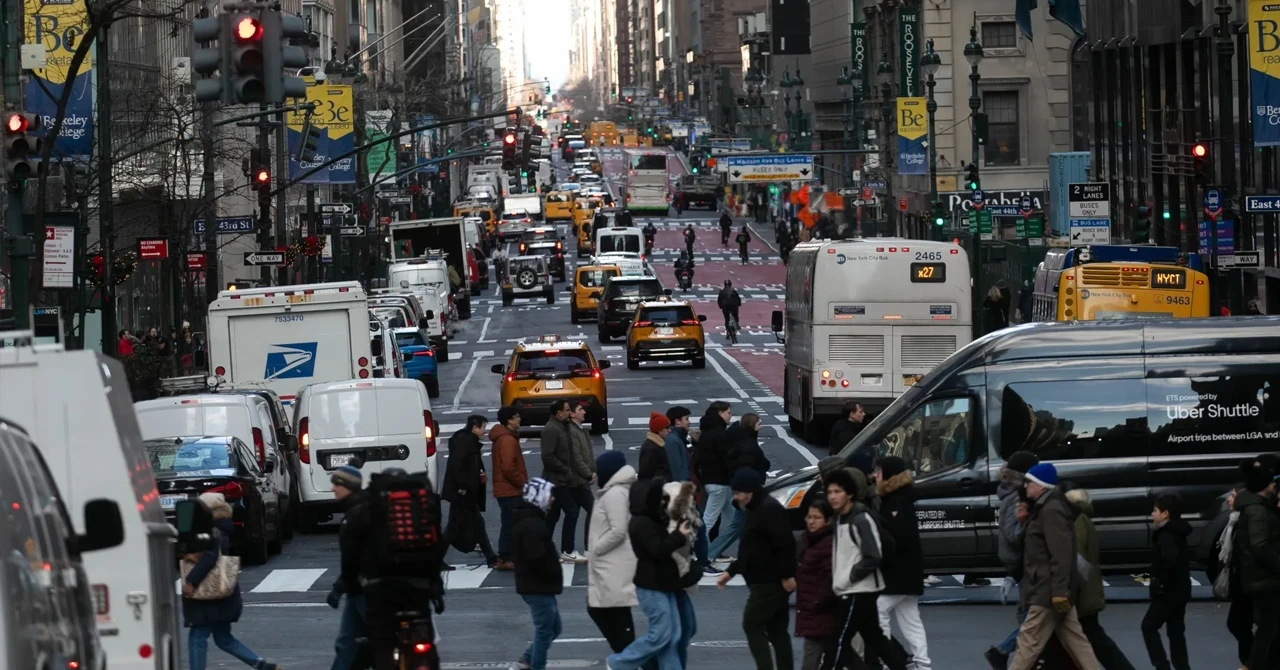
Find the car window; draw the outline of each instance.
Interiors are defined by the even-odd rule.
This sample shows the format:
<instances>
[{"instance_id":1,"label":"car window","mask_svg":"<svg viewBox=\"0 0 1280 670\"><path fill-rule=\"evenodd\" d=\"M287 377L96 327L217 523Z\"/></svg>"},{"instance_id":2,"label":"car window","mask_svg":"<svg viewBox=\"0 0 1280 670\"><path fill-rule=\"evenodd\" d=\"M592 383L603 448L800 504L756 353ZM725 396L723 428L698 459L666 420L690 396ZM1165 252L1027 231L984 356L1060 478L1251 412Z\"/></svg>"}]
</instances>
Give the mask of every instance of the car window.
<instances>
[{"instance_id":1,"label":"car window","mask_svg":"<svg viewBox=\"0 0 1280 670\"><path fill-rule=\"evenodd\" d=\"M557 193L547 194L546 201L550 203L564 203L569 202L569 196L566 194Z\"/></svg>"},{"instance_id":2,"label":"car window","mask_svg":"<svg viewBox=\"0 0 1280 670\"><path fill-rule=\"evenodd\" d=\"M426 343L420 332L415 331L409 332L399 332L395 334L397 342L400 347L415 346L426 346Z\"/></svg>"},{"instance_id":3,"label":"car window","mask_svg":"<svg viewBox=\"0 0 1280 670\"><path fill-rule=\"evenodd\" d=\"M610 293L615 296L628 297L645 297L662 295L662 289L660 283L656 281L649 281L635 282L629 281L627 282L618 282L611 284Z\"/></svg>"},{"instance_id":4,"label":"car window","mask_svg":"<svg viewBox=\"0 0 1280 670\"><path fill-rule=\"evenodd\" d=\"M656 307L642 307L638 321L649 321L656 325L663 325L678 324L683 321L696 321L691 307L678 305Z\"/></svg>"},{"instance_id":5,"label":"car window","mask_svg":"<svg viewBox=\"0 0 1280 670\"><path fill-rule=\"evenodd\" d=\"M573 350L553 350L525 352L518 355L515 369L515 373L531 373L535 375L559 373L570 373L583 369L589 369L591 366L588 351L579 349Z\"/></svg>"},{"instance_id":6,"label":"car window","mask_svg":"<svg viewBox=\"0 0 1280 670\"><path fill-rule=\"evenodd\" d=\"M234 449L225 444L212 442L182 442L165 440L146 442L146 448L152 469L157 475L166 474L174 474L178 475L236 468L238 455L233 453Z\"/></svg>"},{"instance_id":7,"label":"car window","mask_svg":"<svg viewBox=\"0 0 1280 670\"><path fill-rule=\"evenodd\" d=\"M616 234L614 235L599 235L597 253L623 252L632 253L640 253L642 249L641 236L629 234Z\"/></svg>"},{"instance_id":8,"label":"car window","mask_svg":"<svg viewBox=\"0 0 1280 670\"><path fill-rule=\"evenodd\" d=\"M936 399L915 409L894 429L883 438L878 446L879 456L897 456L904 459L909 469L919 475L942 471L970 460L972 448L972 402L968 397Z\"/></svg>"},{"instance_id":9,"label":"car window","mask_svg":"<svg viewBox=\"0 0 1280 670\"><path fill-rule=\"evenodd\" d=\"M408 327L406 320L405 315L401 310L393 308L382 308L373 310L374 315L380 319L386 321L391 328L401 328Z\"/></svg>"},{"instance_id":10,"label":"car window","mask_svg":"<svg viewBox=\"0 0 1280 670\"><path fill-rule=\"evenodd\" d=\"M602 287L607 277L616 276L620 273L615 269L585 270L579 273L579 285L588 288L597 288Z\"/></svg>"},{"instance_id":11,"label":"car window","mask_svg":"<svg viewBox=\"0 0 1280 670\"><path fill-rule=\"evenodd\" d=\"M1016 451L1023 450L1034 453L1042 460L1063 460L1146 456L1148 442L1147 411L1142 380L1122 380L1096 381L1058 381L1013 383L1006 386L1002 394L1000 456L1006 459Z\"/></svg>"},{"instance_id":12,"label":"car window","mask_svg":"<svg viewBox=\"0 0 1280 670\"><path fill-rule=\"evenodd\" d=\"M233 440L234 447L234 451L238 454L239 462L250 474L256 477L260 477L263 473L257 461L257 458L252 449L245 443L239 440Z\"/></svg>"}]
</instances>

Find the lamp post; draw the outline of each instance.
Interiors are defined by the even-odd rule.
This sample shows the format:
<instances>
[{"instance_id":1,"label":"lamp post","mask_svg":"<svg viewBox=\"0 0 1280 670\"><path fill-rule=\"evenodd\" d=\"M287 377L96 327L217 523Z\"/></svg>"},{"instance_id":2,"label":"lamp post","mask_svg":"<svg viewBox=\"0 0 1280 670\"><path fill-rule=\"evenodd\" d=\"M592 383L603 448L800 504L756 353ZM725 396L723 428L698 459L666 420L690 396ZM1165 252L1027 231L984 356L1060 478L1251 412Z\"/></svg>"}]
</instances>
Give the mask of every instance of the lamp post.
<instances>
[{"instance_id":1,"label":"lamp post","mask_svg":"<svg viewBox=\"0 0 1280 670\"><path fill-rule=\"evenodd\" d=\"M752 128L751 135L753 144L757 145L761 144L759 139L760 121L760 114L763 103L761 88L765 80L759 69L752 66L744 77L745 91L744 99L745 105L748 109L751 120L749 124Z\"/></svg>"},{"instance_id":2,"label":"lamp post","mask_svg":"<svg viewBox=\"0 0 1280 670\"><path fill-rule=\"evenodd\" d=\"M840 75L837 80L837 84L841 87L843 108L842 120L843 124L843 137L842 148L846 153L849 148L850 115L852 102L852 77L847 66L841 66ZM850 154L844 153L844 166L842 172L842 185L846 187L850 186Z\"/></svg>"},{"instance_id":3,"label":"lamp post","mask_svg":"<svg viewBox=\"0 0 1280 670\"><path fill-rule=\"evenodd\" d=\"M935 229L943 226L943 216L938 202L937 185L937 171L936 128L935 120L937 105L935 97L936 75L941 65L941 59L934 49L933 39L928 39L925 45L925 53L920 60L920 66L926 78L928 126L929 192L930 216Z\"/></svg>"},{"instance_id":4,"label":"lamp post","mask_svg":"<svg viewBox=\"0 0 1280 670\"><path fill-rule=\"evenodd\" d=\"M971 127L972 161L973 165L980 165L980 138L977 117L978 111L981 105L981 99L979 95L979 83L981 76L979 72L979 65L984 56L983 46L978 42L976 25L970 28L970 41L964 46L963 53L970 66L971 70L969 77L971 84L970 96L968 100L972 118ZM980 180L976 186L980 189Z\"/></svg>"},{"instance_id":5,"label":"lamp post","mask_svg":"<svg viewBox=\"0 0 1280 670\"><path fill-rule=\"evenodd\" d=\"M980 78L979 65L984 55L982 45L978 42L976 23L970 28L970 41L963 47L963 53L970 66L971 94L969 100L972 121L971 126L972 160L975 191L981 188L978 171L980 138L977 117L981 102L978 92ZM972 291L971 301L975 313L974 324L975 338L987 332L983 319L985 312L981 307L984 294L981 258L981 241L980 230L970 230L971 243L969 251Z\"/></svg>"},{"instance_id":6,"label":"lamp post","mask_svg":"<svg viewBox=\"0 0 1280 670\"><path fill-rule=\"evenodd\" d=\"M797 90L797 107L794 117L795 122L793 125L793 115L791 107L790 91L803 83L799 76L799 71L797 71L797 78L791 78L789 70L784 72L779 84L783 91L783 97L785 108L784 114L787 122L787 128L788 140L786 146L794 150L797 145L795 138L799 125L800 117L799 94Z\"/></svg>"},{"instance_id":7,"label":"lamp post","mask_svg":"<svg viewBox=\"0 0 1280 670\"><path fill-rule=\"evenodd\" d=\"M882 203L885 222L891 235L895 232L894 217L894 195L892 170L888 169L892 150L888 145L888 138L891 134L893 113L892 108L894 101L892 95L893 68L888 60L886 52L882 52L882 56L877 68L877 76L881 97L881 114L884 127L884 134L880 136L880 143L883 154L881 165L886 185L886 202Z\"/></svg>"}]
</instances>

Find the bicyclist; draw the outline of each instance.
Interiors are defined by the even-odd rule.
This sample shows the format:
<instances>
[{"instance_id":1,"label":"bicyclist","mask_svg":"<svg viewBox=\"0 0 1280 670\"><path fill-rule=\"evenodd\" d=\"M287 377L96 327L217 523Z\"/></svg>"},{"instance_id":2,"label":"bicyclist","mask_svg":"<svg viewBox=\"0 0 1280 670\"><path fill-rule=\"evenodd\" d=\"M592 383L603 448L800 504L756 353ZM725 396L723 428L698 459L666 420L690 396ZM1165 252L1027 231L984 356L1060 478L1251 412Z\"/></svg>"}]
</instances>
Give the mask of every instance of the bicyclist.
<instances>
[{"instance_id":1,"label":"bicyclist","mask_svg":"<svg viewBox=\"0 0 1280 670\"><path fill-rule=\"evenodd\" d=\"M649 221L642 230L644 237L646 251L646 255L651 254L654 246L654 242L657 230L652 221Z\"/></svg>"},{"instance_id":2,"label":"bicyclist","mask_svg":"<svg viewBox=\"0 0 1280 670\"><path fill-rule=\"evenodd\" d=\"M740 258L743 265L746 265L748 261L748 245L752 239L750 234L746 225L743 225L735 239L739 247Z\"/></svg>"},{"instance_id":3,"label":"bicyclist","mask_svg":"<svg viewBox=\"0 0 1280 670\"><path fill-rule=\"evenodd\" d=\"M735 323L739 323L739 309L742 304L741 298L737 291L733 286L731 280L725 280L724 285L717 298L717 303L722 313L727 330L731 322Z\"/></svg>"},{"instance_id":4,"label":"bicyclist","mask_svg":"<svg viewBox=\"0 0 1280 670\"><path fill-rule=\"evenodd\" d=\"M686 226L683 232L683 236L688 254L692 256L694 252L694 243L696 239L696 233L691 223Z\"/></svg>"},{"instance_id":5,"label":"bicyclist","mask_svg":"<svg viewBox=\"0 0 1280 670\"><path fill-rule=\"evenodd\" d=\"M732 223L732 218L729 213L728 208L722 211L719 221L721 232L722 245L728 247Z\"/></svg>"}]
</instances>

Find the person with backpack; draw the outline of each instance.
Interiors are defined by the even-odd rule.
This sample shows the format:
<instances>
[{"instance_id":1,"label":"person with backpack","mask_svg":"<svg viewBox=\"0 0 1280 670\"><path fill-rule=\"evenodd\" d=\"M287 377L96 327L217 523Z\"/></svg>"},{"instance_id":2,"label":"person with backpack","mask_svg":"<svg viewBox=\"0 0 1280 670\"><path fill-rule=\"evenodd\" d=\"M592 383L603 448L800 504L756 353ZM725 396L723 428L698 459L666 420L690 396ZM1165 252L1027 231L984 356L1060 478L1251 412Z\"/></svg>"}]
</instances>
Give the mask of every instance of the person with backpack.
<instances>
[{"instance_id":1,"label":"person with backpack","mask_svg":"<svg viewBox=\"0 0 1280 670\"><path fill-rule=\"evenodd\" d=\"M1191 595L1190 553L1187 539L1193 528L1181 518L1181 500L1174 494L1162 494L1156 497L1153 509L1152 565L1149 570L1150 604L1141 624L1143 638L1151 661L1156 670L1190 670L1185 630L1186 607ZM1160 627L1165 628L1169 643L1168 657L1159 636Z\"/></svg>"},{"instance_id":2,"label":"person with backpack","mask_svg":"<svg viewBox=\"0 0 1280 670\"><path fill-rule=\"evenodd\" d=\"M1134 670L1133 666L1099 621L1099 614L1106 607L1104 586L1101 571L1100 548L1095 527L1092 521L1093 507L1089 491L1082 489L1071 489L1066 492L1066 498L1077 511L1074 526L1078 556L1076 565L1088 575L1082 574L1083 581L1077 600L1077 610L1082 628L1104 670Z\"/></svg>"},{"instance_id":3,"label":"person with backpack","mask_svg":"<svg viewBox=\"0 0 1280 670\"><path fill-rule=\"evenodd\" d=\"M515 522L513 537L516 590L529 608L534 630L533 640L520 657L518 667L534 670L546 670L549 648L562 631L562 621L558 609L557 596L563 591L563 573L550 528L546 521L546 514L553 501L553 485L545 479L536 478L528 480L523 489L522 498L513 511Z\"/></svg>"},{"instance_id":4,"label":"person with backpack","mask_svg":"<svg viewBox=\"0 0 1280 670\"><path fill-rule=\"evenodd\" d=\"M828 502L836 513L835 536L832 566L833 592L841 598L836 634L831 637L822 665L822 670L833 670L847 663L860 668L860 659L851 658L854 654L850 643L855 634L862 636L866 659L877 659L891 670L906 670L907 662L904 654L884 636L879 620L877 600L885 585L881 566L896 559L896 548L892 536L882 530L882 525L874 511L858 500L867 498L865 483L860 486L848 468L833 470L823 475Z\"/></svg>"},{"instance_id":5,"label":"person with backpack","mask_svg":"<svg viewBox=\"0 0 1280 670\"><path fill-rule=\"evenodd\" d=\"M1280 623L1280 512L1277 508L1277 490L1279 477L1274 456L1267 454L1245 462L1241 467L1245 488L1235 498L1235 509L1241 513L1233 538L1232 557L1238 570L1241 589L1253 602L1253 620L1255 632L1248 660L1243 666L1248 670L1263 670L1271 667L1268 662L1277 640L1277 628Z\"/></svg>"},{"instance_id":6,"label":"person with backpack","mask_svg":"<svg viewBox=\"0 0 1280 670\"><path fill-rule=\"evenodd\" d=\"M997 494L999 502L997 544L998 556L1009 578L1002 594L1002 601L1009 588L1023 580L1022 532L1028 515L1027 507L1022 495L1026 471L1039 463L1039 459L1033 452L1019 451L1011 455L999 472ZM1002 641L991 647L985 653L985 658L994 670L1007 670L1009 659L1016 650L1018 633L1028 611L1020 603L1016 611L1018 625Z\"/></svg>"},{"instance_id":7,"label":"person with backpack","mask_svg":"<svg viewBox=\"0 0 1280 670\"><path fill-rule=\"evenodd\" d=\"M902 634L905 648L915 670L927 670L931 667L926 634L919 608L919 597L923 595L923 552L915 509L916 495L911 474L903 458L895 456L886 456L875 460L876 491L880 501L879 514L897 549L897 559L883 568L885 587L877 602L880 625L887 639L891 636L891 619L895 619Z\"/></svg>"},{"instance_id":8,"label":"person with backpack","mask_svg":"<svg viewBox=\"0 0 1280 670\"><path fill-rule=\"evenodd\" d=\"M335 643L335 657L331 670L348 670L354 666L361 650L356 640L367 636L366 607L360 576L370 522L369 499L363 488L363 475L359 469L349 465L336 468L330 476L334 498L345 507L339 531L340 573L326 599L327 604L336 610L339 606L342 596L347 596L341 615L338 634Z\"/></svg>"},{"instance_id":9,"label":"person with backpack","mask_svg":"<svg viewBox=\"0 0 1280 670\"><path fill-rule=\"evenodd\" d=\"M749 256L748 245L752 239L746 225L742 225L735 239L736 243L738 244L741 264L746 266Z\"/></svg>"}]
</instances>

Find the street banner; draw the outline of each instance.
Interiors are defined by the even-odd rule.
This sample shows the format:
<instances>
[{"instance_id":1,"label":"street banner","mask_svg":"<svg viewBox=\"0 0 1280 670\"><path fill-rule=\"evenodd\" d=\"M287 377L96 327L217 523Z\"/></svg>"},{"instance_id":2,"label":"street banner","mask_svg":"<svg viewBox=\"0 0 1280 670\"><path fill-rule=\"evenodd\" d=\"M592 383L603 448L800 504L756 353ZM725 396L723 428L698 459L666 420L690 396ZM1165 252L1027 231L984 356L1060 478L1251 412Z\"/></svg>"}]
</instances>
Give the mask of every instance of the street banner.
<instances>
[{"instance_id":1,"label":"street banner","mask_svg":"<svg viewBox=\"0 0 1280 670\"><path fill-rule=\"evenodd\" d=\"M1250 95L1253 112L1253 142L1255 146L1280 146L1280 4L1272 0L1249 0L1248 10L1249 32Z\"/></svg>"},{"instance_id":2,"label":"street banner","mask_svg":"<svg viewBox=\"0 0 1280 670\"><path fill-rule=\"evenodd\" d=\"M851 61L855 70L861 70L865 77L867 73L866 64L867 42L865 22L856 22L850 24Z\"/></svg>"},{"instance_id":3,"label":"street banner","mask_svg":"<svg viewBox=\"0 0 1280 670\"><path fill-rule=\"evenodd\" d=\"M300 163L295 159L306 117L305 112L289 112L287 120L289 151L289 178L293 180L306 171L354 148L355 144L353 99L351 85L318 84L310 78L304 78L307 82L307 102L319 103L311 117L311 123L320 130L314 161ZM355 156L350 156L304 179L305 183L331 184L342 183L355 183Z\"/></svg>"},{"instance_id":4,"label":"street banner","mask_svg":"<svg viewBox=\"0 0 1280 670\"><path fill-rule=\"evenodd\" d=\"M923 175L928 173L928 165L926 149L927 135L927 120L926 97L899 97L897 101L898 173L902 175Z\"/></svg>"},{"instance_id":5,"label":"street banner","mask_svg":"<svg viewBox=\"0 0 1280 670\"><path fill-rule=\"evenodd\" d=\"M421 173L438 174L441 168L438 163L427 163L433 159L432 149L436 144L436 140L439 134L439 130L420 130L414 134L415 164L422 166ZM418 115L414 121L414 128L434 124L436 120L433 116L425 115Z\"/></svg>"},{"instance_id":6,"label":"street banner","mask_svg":"<svg viewBox=\"0 0 1280 670\"><path fill-rule=\"evenodd\" d=\"M903 6L899 8L899 66L900 84L899 95L906 98L911 98L920 95L918 72L918 66L920 42L919 27L919 10Z\"/></svg>"},{"instance_id":7,"label":"street banner","mask_svg":"<svg viewBox=\"0 0 1280 670\"><path fill-rule=\"evenodd\" d=\"M388 141L372 147L368 150L366 160L366 172L369 177L369 183L375 183L379 177L393 174L397 171L396 162L396 152L394 144ZM365 113L366 120L365 137L366 144L385 138L389 135L393 112L389 110L370 110ZM381 183L395 183L389 179Z\"/></svg>"},{"instance_id":8,"label":"street banner","mask_svg":"<svg viewBox=\"0 0 1280 670\"><path fill-rule=\"evenodd\" d=\"M57 102L66 85L72 88L59 134L54 143L51 155L53 161L88 161L92 153L94 106L91 48L75 73L69 70L74 53L89 25L84 0L25 0L24 44L44 44L47 58L46 67L32 70L26 86L25 99L27 111L40 116L44 130L32 134L43 136L52 128L56 115Z\"/></svg>"}]
</instances>

